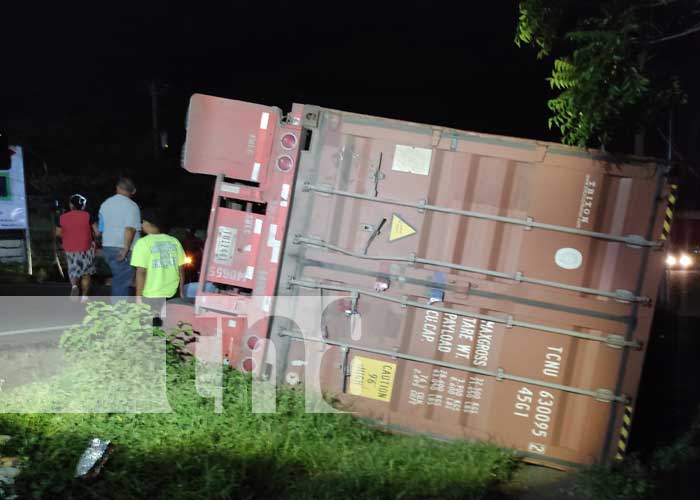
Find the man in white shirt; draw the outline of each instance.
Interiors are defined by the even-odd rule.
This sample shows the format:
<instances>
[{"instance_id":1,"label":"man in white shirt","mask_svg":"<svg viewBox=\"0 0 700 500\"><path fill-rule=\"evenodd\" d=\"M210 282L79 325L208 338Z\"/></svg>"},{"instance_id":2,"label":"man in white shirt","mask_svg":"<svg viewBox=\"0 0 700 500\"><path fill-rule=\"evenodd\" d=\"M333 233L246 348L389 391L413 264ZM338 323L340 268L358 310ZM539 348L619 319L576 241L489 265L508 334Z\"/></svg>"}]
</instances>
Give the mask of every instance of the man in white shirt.
<instances>
[{"instance_id":1,"label":"man in white shirt","mask_svg":"<svg viewBox=\"0 0 700 500\"><path fill-rule=\"evenodd\" d=\"M103 254L112 272L112 282L111 293L112 297L129 295L129 288L133 280L135 270L130 264L130 253L137 238L137 233L141 228L141 216L139 206L131 199L136 191L135 185L131 179L125 177L118 180L116 188L116 194L103 202L99 211L99 230L102 234Z\"/></svg>"}]
</instances>

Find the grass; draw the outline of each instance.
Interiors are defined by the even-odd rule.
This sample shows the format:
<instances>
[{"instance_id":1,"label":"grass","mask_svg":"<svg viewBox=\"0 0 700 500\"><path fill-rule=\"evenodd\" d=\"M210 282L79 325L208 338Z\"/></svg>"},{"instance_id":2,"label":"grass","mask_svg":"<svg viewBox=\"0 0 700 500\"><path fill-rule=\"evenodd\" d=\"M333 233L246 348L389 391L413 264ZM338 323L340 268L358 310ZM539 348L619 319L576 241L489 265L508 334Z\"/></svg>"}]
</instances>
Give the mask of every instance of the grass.
<instances>
[{"instance_id":1,"label":"grass","mask_svg":"<svg viewBox=\"0 0 700 500\"><path fill-rule=\"evenodd\" d=\"M213 399L202 398L195 390L195 362L180 362L170 344L167 361L167 398L174 412L156 414L0 413L0 433L14 436L0 451L0 455L22 457L21 473L12 491L0 491L0 495L16 494L21 499L165 498L170 499L213 498L223 499L286 498L343 499L424 498L459 499L482 498L509 479L517 465L514 454L487 444L437 442L419 437L390 435L367 425L347 414L306 414L303 393L281 388L277 395L277 413L266 415L251 412L251 379L229 369L223 377L223 413L215 413ZM153 354L134 348L135 341L161 341L151 335L150 316L141 306L125 303L115 306L91 302L84 324L67 330L60 341L69 359L73 356L82 361L51 380L0 393L0 405L32 396L44 408L50 408L74 387L89 400L106 397L95 384L108 377L121 388L111 396L126 399L130 383L138 385ZM631 457L612 468L594 467L578 472L566 493L570 498L632 500L653 497L658 482L671 478L678 466L697 459L700 446L700 416L686 434L644 461ZM89 482L72 478L78 459L92 437L111 440L116 448L99 479ZM128 355L129 372L119 371ZM129 373L126 381L112 374ZM67 399L77 409L77 397Z\"/></svg>"},{"instance_id":2,"label":"grass","mask_svg":"<svg viewBox=\"0 0 700 500\"><path fill-rule=\"evenodd\" d=\"M651 476L647 467L640 461L632 456L621 463L616 464L609 468L601 466L594 466L580 470L570 491L575 498L597 500L640 500L648 497L653 490L654 480Z\"/></svg>"},{"instance_id":3,"label":"grass","mask_svg":"<svg viewBox=\"0 0 700 500\"><path fill-rule=\"evenodd\" d=\"M218 499L289 498L406 498L480 498L495 484L508 478L517 465L511 453L486 444L442 443L418 437L390 435L369 427L348 415L305 414L302 393L282 389L278 394L277 414L262 415L251 412L251 380L233 370L224 374L224 412L214 413L212 400L202 398L195 392L193 363L170 363L168 369L168 398L174 412L165 414L0 414L0 433L13 436L1 454L23 456L22 472L15 485L15 493L22 499L166 498L171 499L214 498ZM73 474L79 457L92 437L112 440L116 448L100 477L92 482L74 479Z\"/></svg>"},{"instance_id":4,"label":"grass","mask_svg":"<svg viewBox=\"0 0 700 500\"><path fill-rule=\"evenodd\" d=\"M672 483L677 472L700 457L700 410L690 428L671 444L660 448L644 460L633 455L610 468L595 466L580 470L570 493L576 498L600 500L639 500L657 497L658 490L666 483Z\"/></svg>"}]
</instances>

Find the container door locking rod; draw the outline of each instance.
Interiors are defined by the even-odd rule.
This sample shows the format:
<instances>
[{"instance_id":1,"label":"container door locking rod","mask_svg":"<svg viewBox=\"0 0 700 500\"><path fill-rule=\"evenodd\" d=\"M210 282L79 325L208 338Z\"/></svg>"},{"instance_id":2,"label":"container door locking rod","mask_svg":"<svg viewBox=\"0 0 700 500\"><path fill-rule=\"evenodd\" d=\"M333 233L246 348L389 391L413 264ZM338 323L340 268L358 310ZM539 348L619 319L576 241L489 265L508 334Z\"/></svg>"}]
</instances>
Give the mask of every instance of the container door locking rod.
<instances>
[{"instance_id":1,"label":"container door locking rod","mask_svg":"<svg viewBox=\"0 0 700 500\"><path fill-rule=\"evenodd\" d=\"M413 208L422 211L432 211L482 219L522 226L528 229L534 228L577 235L622 243L632 247L650 247L657 248L661 247L661 242L650 241L638 235L629 235L625 236L579 229L566 226L537 222L530 217L523 219L496 215L473 211L463 210L429 204L425 202L414 202L383 198L368 195L359 193L339 190L323 185L316 185L306 182L303 186L303 190L307 192L311 191L325 194L358 199L380 203Z\"/></svg>"},{"instance_id":2,"label":"container door locking rod","mask_svg":"<svg viewBox=\"0 0 700 500\"><path fill-rule=\"evenodd\" d=\"M561 289L588 294L607 297L624 302L631 302L650 303L650 298L642 296L636 296L629 291L625 290L610 291L585 287L528 277L520 273L508 273L457 264L449 262L427 259L412 255L407 257L401 256L369 255L345 249L341 247L327 243L320 239L301 236L296 236L292 242L326 249L346 255L361 259L385 261L406 262L413 264L421 264L452 269L505 279L517 282L528 283Z\"/></svg>"},{"instance_id":3,"label":"container door locking rod","mask_svg":"<svg viewBox=\"0 0 700 500\"><path fill-rule=\"evenodd\" d=\"M280 337L287 337L293 340L305 342L310 341L323 343L325 345L340 347L346 364L348 355L350 350L356 350L384 356L427 364L496 378L498 381L507 380L591 397L601 402L621 402L626 404L630 402L629 398L625 395L616 395L609 390L605 389L591 390L543 381L536 379L509 374L500 368L496 371L492 371L475 367L462 365L413 355L363 346L358 346L327 339L315 337L306 337L294 334L286 330L279 333ZM346 389L347 370L343 370L343 389Z\"/></svg>"},{"instance_id":4,"label":"container door locking rod","mask_svg":"<svg viewBox=\"0 0 700 500\"><path fill-rule=\"evenodd\" d=\"M379 293L354 287L332 284L327 284L309 280L292 279L288 283L292 286L297 286L310 289L340 291L359 296L368 296L384 301L396 303L405 306L465 317L502 324L509 328L514 326L539 331L604 343L615 348L623 348L641 349L641 344L635 340L626 341L621 335L609 334L605 336L600 336L583 333L583 332L516 320L512 316L504 317L494 316L471 312L453 308L448 308L391 296L383 293Z\"/></svg>"}]
</instances>

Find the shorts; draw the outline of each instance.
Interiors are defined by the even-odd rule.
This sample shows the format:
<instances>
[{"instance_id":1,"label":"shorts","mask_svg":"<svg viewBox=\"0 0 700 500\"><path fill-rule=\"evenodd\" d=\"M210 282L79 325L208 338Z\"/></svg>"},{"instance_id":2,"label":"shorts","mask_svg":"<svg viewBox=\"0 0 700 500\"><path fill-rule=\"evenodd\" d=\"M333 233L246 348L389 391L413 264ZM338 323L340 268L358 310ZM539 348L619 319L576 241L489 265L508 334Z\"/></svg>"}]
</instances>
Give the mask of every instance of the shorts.
<instances>
[{"instance_id":1,"label":"shorts","mask_svg":"<svg viewBox=\"0 0 700 500\"><path fill-rule=\"evenodd\" d=\"M94 247L92 247L86 251L78 252L65 252L68 265L68 269L69 279L76 280L86 275L92 275L96 273L95 264L95 254Z\"/></svg>"}]
</instances>

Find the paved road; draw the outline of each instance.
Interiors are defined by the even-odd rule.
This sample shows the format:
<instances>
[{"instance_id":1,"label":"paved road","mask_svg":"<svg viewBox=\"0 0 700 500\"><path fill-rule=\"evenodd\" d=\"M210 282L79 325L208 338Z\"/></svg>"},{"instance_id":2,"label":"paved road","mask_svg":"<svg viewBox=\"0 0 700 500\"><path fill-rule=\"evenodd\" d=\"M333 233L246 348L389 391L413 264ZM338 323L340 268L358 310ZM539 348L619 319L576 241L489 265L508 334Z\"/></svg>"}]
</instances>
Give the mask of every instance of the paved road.
<instances>
[{"instance_id":1,"label":"paved road","mask_svg":"<svg viewBox=\"0 0 700 500\"><path fill-rule=\"evenodd\" d=\"M45 283L0 283L0 296L68 296L70 292L70 284L66 282L64 283L47 282ZM92 285L91 290L91 295L96 296L105 296L110 294L110 287Z\"/></svg>"},{"instance_id":2,"label":"paved road","mask_svg":"<svg viewBox=\"0 0 700 500\"><path fill-rule=\"evenodd\" d=\"M22 284L0 285L0 381L5 389L42 379L59 372L63 365L63 354L57 343L66 327L83 322L85 315L85 305L72 302L69 297L70 285L61 283L46 283L42 284ZM97 289L97 293L107 293L106 289Z\"/></svg>"},{"instance_id":3,"label":"paved road","mask_svg":"<svg viewBox=\"0 0 700 500\"><path fill-rule=\"evenodd\" d=\"M43 283L41 284L0 284L0 334L0 338L19 332L30 334L35 330L74 324L82 321L85 313L85 305L72 302L69 297L70 285L66 283ZM96 294L108 295L110 289L103 287L98 287L94 290Z\"/></svg>"}]
</instances>

